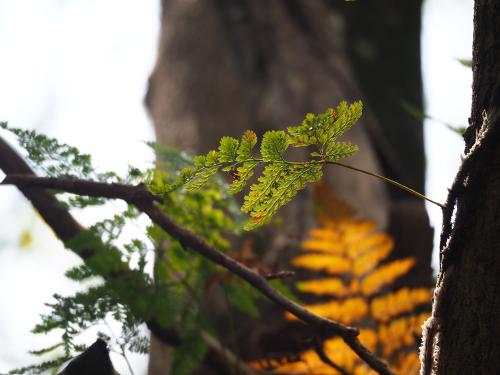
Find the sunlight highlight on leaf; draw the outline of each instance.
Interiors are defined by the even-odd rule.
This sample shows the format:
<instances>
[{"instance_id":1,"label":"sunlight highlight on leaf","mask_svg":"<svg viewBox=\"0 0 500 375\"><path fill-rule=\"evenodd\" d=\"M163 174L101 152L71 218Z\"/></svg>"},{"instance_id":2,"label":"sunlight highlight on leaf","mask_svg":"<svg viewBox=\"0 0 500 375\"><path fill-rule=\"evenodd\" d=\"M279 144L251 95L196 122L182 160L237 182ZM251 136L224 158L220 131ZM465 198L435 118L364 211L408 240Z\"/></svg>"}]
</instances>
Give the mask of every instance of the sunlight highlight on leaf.
<instances>
[{"instance_id":1,"label":"sunlight highlight on leaf","mask_svg":"<svg viewBox=\"0 0 500 375\"><path fill-rule=\"evenodd\" d=\"M382 266L364 278L361 282L361 289L364 295L369 296L381 290L385 286L390 284L399 277L407 273L410 268L415 264L415 260L407 257L406 259L396 260L388 264Z\"/></svg>"},{"instance_id":2,"label":"sunlight highlight on leaf","mask_svg":"<svg viewBox=\"0 0 500 375\"><path fill-rule=\"evenodd\" d=\"M340 301L334 301L306 306L308 310L318 315L341 322L342 323L349 324L357 321L364 317L368 311L368 306L365 300L361 296ZM297 319L291 314L287 313L286 317L290 319Z\"/></svg>"},{"instance_id":3,"label":"sunlight highlight on leaf","mask_svg":"<svg viewBox=\"0 0 500 375\"><path fill-rule=\"evenodd\" d=\"M298 290L305 293L309 293L317 295L330 295L338 297L343 297L351 295L356 293L359 289L359 282L356 280L352 280L350 286L346 286L344 282L341 278L328 278L326 279L316 279L308 281L304 281L298 282L296 286Z\"/></svg>"},{"instance_id":4,"label":"sunlight highlight on leaf","mask_svg":"<svg viewBox=\"0 0 500 375\"><path fill-rule=\"evenodd\" d=\"M382 321L386 321L393 317L406 313L412 312L418 305L429 303L432 296L431 290L424 288L418 288L414 289L404 288L395 292L386 294L386 295L373 299L370 306L371 315L376 319Z\"/></svg>"},{"instance_id":5,"label":"sunlight highlight on leaf","mask_svg":"<svg viewBox=\"0 0 500 375\"><path fill-rule=\"evenodd\" d=\"M323 270L333 274L338 273L344 273L350 270L351 266L351 261L342 256L319 254L311 254L307 255L299 256L293 259L292 264L297 267L301 267L317 271L321 271Z\"/></svg>"}]
</instances>

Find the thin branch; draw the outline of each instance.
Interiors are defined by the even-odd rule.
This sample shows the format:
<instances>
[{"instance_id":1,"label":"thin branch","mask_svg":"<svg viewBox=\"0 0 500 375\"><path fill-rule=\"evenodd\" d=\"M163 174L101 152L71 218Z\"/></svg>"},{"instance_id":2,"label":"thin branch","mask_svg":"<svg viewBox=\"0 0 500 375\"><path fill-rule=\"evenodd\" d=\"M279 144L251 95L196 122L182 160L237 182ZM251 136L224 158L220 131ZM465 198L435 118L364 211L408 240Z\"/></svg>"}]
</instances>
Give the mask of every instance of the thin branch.
<instances>
[{"instance_id":1,"label":"thin branch","mask_svg":"<svg viewBox=\"0 0 500 375\"><path fill-rule=\"evenodd\" d=\"M305 165L312 164L331 165L335 165L352 170L377 178L417 197L417 198L425 200L440 207L442 209L444 209L444 205L427 197L423 194L397 181L376 173L342 163L323 160L313 160L308 162L300 161L277 160L267 161L261 158L251 158L235 162L221 162L210 165L210 168L230 167L235 168L240 165L250 162L262 163L263 164L282 163L292 165ZM195 176L188 180L184 181L184 185L197 177ZM200 169L201 171L209 169L208 167ZM177 188L181 186L180 184Z\"/></svg>"},{"instance_id":2,"label":"thin branch","mask_svg":"<svg viewBox=\"0 0 500 375\"><path fill-rule=\"evenodd\" d=\"M100 197L99 190L100 186L109 195L113 195L114 198L120 198L134 205L165 231L180 242L184 248L188 248L230 271L246 281L276 304L291 313L304 322L315 328L323 335L331 334L340 336L349 347L374 370L381 374L388 375L393 373L382 360L368 350L358 339L359 329L330 320L312 313L303 307L287 298L269 284L265 277L247 267L210 245L203 239L191 231L179 225L156 206L153 199L143 199L147 193L132 195L141 197L139 201L127 200L132 194L126 193L121 198L122 189L115 189L112 184L93 182L91 191L86 191L85 195ZM82 194L83 186L88 186L89 181L72 180L70 185L63 179L51 179L41 178L39 183L37 178L24 178L20 176L7 176L1 184L11 183L15 181L21 187L41 187L62 190L72 193ZM147 190L144 185L130 186L129 188L137 193L137 189ZM81 181L86 185L80 185Z\"/></svg>"},{"instance_id":3,"label":"thin branch","mask_svg":"<svg viewBox=\"0 0 500 375\"><path fill-rule=\"evenodd\" d=\"M263 275L266 280L282 279L292 277L294 277L296 273L294 272L296 271L287 270L283 270L285 271L279 271L274 273L270 273Z\"/></svg>"},{"instance_id":4,"label":"thin branch","mask_svg":"<svg viewBox=\"0 0 500 375\"><path fill-rule=\"evenodd\" d=\"M18 186L19 189L32 204L55 234L61 241L66 242L81 233L85 230L66 209L62 207L56 198L51 194L42 189ZM210 349L202 362L220 375L232 375L235 368L243 375L256 375L255 371L251 370L246 364L242 362L228 349L223 346L214 338L206 341ZM7 174L22 174L27 177L35 177L34 173L28 165L9 144L0 137L0 169ZM177 347L183 343L177 330L163 326L155 320L146 321L147 328L163 343L170 346ZM98 252L93 249L86 249L75 253L85 261Z\"/></svg>"},{"instance_id":5,"label":"thin branch","mask_svg":"<svg viewBox=\"0 0 500 375\"><path fill-rule=\"evenodd\" d=\"M68 192L75 194L114 199L122 199L129 202L150 201L161 201L161 199L150 192L146 189L144 184L130 185L115 183L104 184L92 181L69 178L62 179L51 177L38 177L34 175L16 174L7 174L1 184L14 185L21 187L32 187L52 189Z\"/></svg>"},{"instance_id":6,"label":"thin branch","mask_svg":"<svg viewBox=\"0 0 500 375\"><path fill-rule=\"evenodd\" d=\"M129 371L131 375L135 375L131 365L126 354L125 348L125 344L119 341L110 325L108 323L106 319L104 317L103 321L104 323L107 327L120 349L120 352L116 352L123 357L125 361Z\"/></svg>"},{"instance_id":7,"label":"thin branch","mask_svg":"<svg viewBox=\"0 0 500 375\"><path fill-rule=\"evenodd\" d=\"M140 194L140 189L147 191L145 185L129 186L129 192L124 185L119 187L112 184L73 179L69 180L64 179L17 175L7 175L1 184L5 185L12 184L21 187L54 189L76 194L98 197L106 196L121 199L135 206L166 232L179 241L185 248L189 248L244 279L274 302L281 306L305 322L314 326L321 327L332 333L347 336L357 336L359 332L356 328L347 326L313 314L301 306L285 297L267 283L266 278L210 245L203 239L191 231L179 225L154 204L152 199L144 199L148 194ZM129 199L137 196L141 198L138 200ZM85 188L90 186L92 188L85 192Z\"/></svg>"},{"instance_id":8,"label":"thin branch","mask_svg":"<svg viewBox=\"0 0 500 375\"><path fill-rule=\"evenodd\" d=\"M425 200L438 206L443 209L444 205L438 202L433 200L411 188L387 177L355 167L345 164L337 162L324 162L327 164L337 165L341 167L353 170L370 176L375 177L401 189L421 199Z\"/></svg>"}]
</instances>

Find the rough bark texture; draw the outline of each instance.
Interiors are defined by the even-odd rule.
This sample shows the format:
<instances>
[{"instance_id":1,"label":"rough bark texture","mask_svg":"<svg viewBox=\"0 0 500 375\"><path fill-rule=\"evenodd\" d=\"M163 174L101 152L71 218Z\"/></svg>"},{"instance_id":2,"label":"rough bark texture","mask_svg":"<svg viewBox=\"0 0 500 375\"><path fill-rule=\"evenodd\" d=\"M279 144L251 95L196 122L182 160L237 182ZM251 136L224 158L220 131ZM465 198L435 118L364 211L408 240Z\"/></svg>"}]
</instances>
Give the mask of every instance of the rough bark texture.
<instances>
[{"instance_id":1,"label":"rough bark texture","mask_svg":"<svg viewBox=\"0 0 500 375\"><path fill-rule=\"evenodd\" d=\"M500 155L500 2L493 0L475 0L473 62L473 99L470 125L465 135L466 146L462 166L457 176L444 211L441 256L441 271L434 299L433 318L429 321L427 343L422 370L422 374L499 374L500 368ZM455 223L451 226L451 216L454 209L456 213Z\"/></svg>"},{"instance_id":2,"label":"rough bark texture","mask_svg":"<svg viewBox=\"0 0 500 375\"><path fill-rule=\"evenodd\" d=\"M299 123L306 112L321 112L343 100L363 100L366 106L362 120L346 137L360 146L360 152L348 162L364 169L389 175L422 191L424 183L422 124L402 110L399 101L404 100L418 107L422 106L419 48L421 0L378 0L353 2L317 0L164 0L158 60L151 77L146 103L155 124L158 140L163 143L194 152L204 152L216 146L221 136L228 135L239 137L245 129L254 129L259 135L269 129L279 129ZM432 272L430 266L432 232L429 226L423 203L388 189L379 181L351 171L332 167L325 176L338 195L353 204L362 216L377 221L383 227L388 228L398 244L393 257L413 255L419 258L415 271L404 283L429 286ZM271 264L283 261L283 254L291 255L289 234L300 237L312 223L310 193L304 192L282 213L285 220L282 228L274 228L255 241L256 247L266 249L266 261ZM269 335L269 328L264 323L242 330L245 341L261 348L269 347L261 338ZM165 348L156 345L153 337L150 373L166 373ZM273 320L270 324L275 332L284 332ZM264 316L280 315L275 312L266 312ZM386 138L394 130L398 136ZM423 233L417 239L413 233Z\"/></svg>"},{"instance_id":3,"label":"rough bark texture","mask_svg":"<svg viewBox=\"0 0 500 375\"><path fill-rule=\"evenodd\" d=\"M259 134L270 129L280 129L300 122L306 112L320 112L342 100L354 100L362 97L349 65L344 47L341 15L321 1L308 2L298 1L220 0L200 1L171 0L164 2L161 39L158 61L151 78L147 101L160 141L183 149L201 153L215 147L223 135L239 136L247 129L253 129ZM387 222L387 204L384 187L378 182L348 171L337 169L331 173L333 186L344 197L357 197L355 205L365 217L370 217L383 224ZM368 169L380 171L379 163L365 129L376 119L367 112L363 120L349 133L349 139L358 144L361 150L351 161ZM295 228L304 228L306 215L302 211L287 216L294 217Z\"/></svg>"}]
</instances>

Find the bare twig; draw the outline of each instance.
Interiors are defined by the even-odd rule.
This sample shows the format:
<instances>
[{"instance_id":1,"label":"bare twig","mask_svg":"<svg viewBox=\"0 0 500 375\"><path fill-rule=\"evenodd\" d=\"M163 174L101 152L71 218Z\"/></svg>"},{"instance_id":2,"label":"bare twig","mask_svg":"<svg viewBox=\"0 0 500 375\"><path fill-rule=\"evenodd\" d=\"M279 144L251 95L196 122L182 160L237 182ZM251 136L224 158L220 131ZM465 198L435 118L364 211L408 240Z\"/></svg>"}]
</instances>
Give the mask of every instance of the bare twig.
<instances>
[{"instance_id":1,"label":"bare twig","mask_svg":"<svg viewBox=\"0 0 500 375\"><path fill-rule=\"evenodd\" d=\"M97 197L102 197L100 189L110 198L122 199L129 203L133 204L166 232L179 241L184 247L192 250L237 275L246 281L280 307L291 313L304 322L309 324L313 327L322 335L339 335L351 349L373 369L380 374L389 375L393 373L382 360L367 349L358 339L359 329L333 321L312 313L303 307L287 298L269 284L265 277L254 271L210 245L199 236L178 224L163 212L155 203L155 197L150 194L144 185L130 186L128 192L126 185L109 184L72 179L68 180L54 178L50 179L15 175L8 175L1 184L15 184L21 189L47 188L60 190L72 193ZM151 322L148 326L156 327ZM89 185L91 189L85 190Z\"/></svg>"},{"instance_id":2,"label":"bare twig","mask_svg":"<svg viewBox=\"0 0 500 375\"><path fill-rule=\"evenodd\" d=\"M352 166L338 162L326 162L326 164L337 165L344 168L353 170L370 176L375 177L409 193L419 198L427 201L438 206L443 209L444 205L438 202L433 200L411 188L394 180L376 173Z\"/></svg>"},{"instance_id":3,"label":"bare twig","mask_svg":"<svg viewBox=\"0 0 500 375\"><path fill-rule=\"evenodd\" d=\"M92 181L74 179L68 178L63 179L51 177L38 177L34 175L16 174L8 174L1 184L15 185L19 187L32 187L52 189L73 193L73 194L115 199L121 199L129 202L152 201L161 201L161 198L154 195L145 188L144 184L130 185L115 183L104 184Z\"/></svg>"},{"instance_id":4,"label":"bare twig","mask_svg":"<svg viewBox=\"0 0 500 375\"><path fill-rule=\"evenodd\" d=\"M288 299L267 283L266 278L210 245L200 237L191 231L179 225L154 204L152 199L144 199L147 195L147 190L144 185L130 186L128 191L124 185L119 187L111 184L73 179L69 180L63 179L16 175L7 175L1 184L14 184L19 187L30 188L49 188L77 194L99 197L106 196L124 200L129 203L133 204L166 232L179 241L185 248L189 248L244 279L270 299L303 321L314 326L319 327L330 333L348 337L357 337L359 330L311 313L307 309ZM84 193L84 191L87 186L93 187ZM130 199L137 196L141 198L137 200ZM143 194L139 193L141 189L146 191Z\"/></svg>"},{"instance_id":5,"label":"bare twig","mask_svg":"<svg viewBox=\"0 0 500 375\"><path fill-rule=\"evenodd\" d=\"M119 347L120 348L120 352L115 352L120 355L124 358L124 359L131 375L135 375L132 367L128 358L126 354L125 345L124 343L119 341L110 325L108 323L106 319L104 317L103 321L106 326L113 337L116 343Z\"/></svg>"},{"instance_id":6,"label":"bare twig","mask_svg":"<svg viewBox=\"0 0 500 375\"><path fill-rule=\"evenodd\" d=\"M266 280L282 279L292 277L294 277L296 273L294 271L288 270L284 270L286 271L279 271L274 273L270 273L263 275Z\"/></svg>"},{"instance_id":7,"label":"bare twig","mask_svg":"<svg viewBox=\"0 0 500 375\"><path fill-rule=\"evenodd\" d=\"M55 234L61 241L66 242L81 233L85 230L66 209L62 207L54 196L42 189L17 186L19 189L32 204ZM256 375L256 373L240 360L228 349L223 346L213 338L206 341L210 349L202 362L220 375L232 375L235 368L242 375ZM24 160L20 157L14 149L0 137L0 169L7 174L22 174L28 177L34 177L34 173ZM145 323L150 331L163 343L170 346L177 347L183 343L177 330L163 326L155 320L150 320ZM75 253L85 261L97 253L96 249L87 249Z\"/></svg>"}]
</instances>

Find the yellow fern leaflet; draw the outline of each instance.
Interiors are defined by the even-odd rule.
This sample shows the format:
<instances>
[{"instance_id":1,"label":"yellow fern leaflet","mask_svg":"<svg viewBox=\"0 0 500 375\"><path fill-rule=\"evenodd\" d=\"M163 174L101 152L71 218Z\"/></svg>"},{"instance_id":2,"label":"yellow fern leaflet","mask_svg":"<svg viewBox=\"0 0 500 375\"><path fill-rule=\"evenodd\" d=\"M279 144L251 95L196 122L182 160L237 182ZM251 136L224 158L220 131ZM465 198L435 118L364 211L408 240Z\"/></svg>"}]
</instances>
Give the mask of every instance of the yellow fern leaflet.
<instances>
[{"instance_id":1,"label":"yellow fern leaflet","mask_svg":"<svg viewBox=\"0 0 500 375\"><path fill-rule=\"evenodd\" d=\"M386 324L382 324L379 329L378 335L379 339L382 344L382 352L385 357L390 356L395 351L404 346L410 345L415 342L415 338L421 334L421 327L430 314L424 313L417 316L412 316L396 319Z\"/></svg>"},{"instance_id":2,"label":"yellow fern leaflet","mask_svg":"<svg viewBox=\"0 0 500 375\"><path fill-rule=\"evenodd\" d=\"M306 350L296 360L282 361L276 359L256 361L250 364L252 367L259 370L265 370L272 368L274 373L285 374L303 374L328 375L338 373L322 361L314 350ZM362 375L375 375L376 373L371 370L364 364L360 364L357 357L340 338L332 338L324 341L324 353L337 364L350 373ZM377 343L377 334L373 330L367 329L361 329L359 338L361 342L371 350L375 350Z\"/></svg>"},{"instance_id":3,"label":"yellow fern leaflet","mask_svg":"<svg viewBox=\"0 0 500 375\"><path fill-rule=\"evenodd\" d=\"M338 254L344 253L344 249L340 241L340 237L336 240L327 240L323 239L315 239L304 241L302 243L302 249L307 250L319 252Z\"/></svg>"},{"instance_id":4,"label":"yellow fern leaflet","mask_svg":"<svg viewBox=\"0 0 500 375\"><path fill-rule=\"evenodd\" d=\"M362 244L361 249L369 249L363 253L354 260L353 268L352 272L358 277L363 275L372 270L384 259L389 255L393 248L393 241L387 234L381 234L372 236L367 239L360 242ZM360 253L360 251L355 253Z\"/></svg>"},{"instance_id":5,"label":"yellow fern leaflet","mask_svg":"<svg viewBox=\"0 0 500 375\"><path fill-rule=\"evenodd\" d=\"M397 374L418 374L420 369L420 362L418 354L414 351L398 356L397 365L394 369Z\"/></svg>"},{"instance_id":6,"label":"yellow fern leaflet","mask_svg":"<svg viewBox=\"0 0 500 375\"><path fill-rule=\"evenodd\" d=\"M361 282L361 289L363 294L367 296L371 295L381 290L385 286L392 283L394 281L399 277L407 273L408 271L415 263L414 259L408 258L405 259L397 260L382 266L364 278Z\"/></svg>"},{"instance_id":7,"label":"yellow fern leaflet","mask_svg":"<svg viewBox=\"0 0 500 375\"><path fill-rule=\"evenodd\" d=\"M293 265L297 267L301 267L317 271L326 271L333 274L338 273L344 273L350 270L351 266L351 260L345 258L341 256L318 254L313 254L309 255L305 255L296 257L292 262Z\"/></svg>"},{"instance_id":8,"label":"yellow fern leaflet","mask_svg":"<svg viewBox=\"0 0 500 375\"><path fill-rule=\"evenodd\" d=\"M393 317L413 311L415 307L422 304L429 303L432 296L431 291L425 288L418 288L414 289L404 288L397 291L378 298L373 299L370 306L370 314L376 319L380 321L386 321Z\"/></svg>"},{"instance_id":9,"label":"yellow fern leaflet","mask_svg":"<svg viewBox=\"0 0 500 375\"><path fill-rule=\"evenodd\" d=\"M383 263L391 253L394 247L394 241L388 234L376 231L376 224L370 221L356 219L354 210L344 202L340 203L321 183L321 198L328 200L323 204L318 204L318 221L321 227L310 230L308 238L300 244L304 252L290 261L294 266L311 272L307 279L296 284L298 290L311 298L321 298L321 302L306 304L306 308L315 313L346 324L362 326L360 340L369 348L388 361L397 374L417 375L419 371L419 362L417 351L422 324L428 316L428 312L417 315L411 313L418 309L422 310L431 300L431 290L424 288L401 288L395 291L392 286L397 279L406 274L415 265L415 258L398 259ZM276 373L289 374L327 375L338 374L336 370L322 362L314 350L308 349L292 358L267 360L267 367L260 367L255 363L256 368L272 368ZM323 341L323 351L332 361L350 374L361 375L374 375L375 373L352 352L341 339L334 337ZM328 210L336 213L329 217ZM296 319L288 314L287 319Z\"/></svg>"},{"instance_id":10,"label":"yellow fern leaflet","mask_svg":"<svg viewBox=\"0 0 500 375\"><path fill-rule=\"evenodd\" d=\"M325 303L311 305L307 305L306 308L310 311L318 315L347 324L358 321L368 313L368 305L364 299L360 297L356 297L342 301L332 301ZM289 319L296 319L294 315L286 312L286 317Z\"/></svg>"},{"instance_id":11,"label":"yellow fern leaflet","mask_svg":"<svg viewBox=\"0 0 500 375\"><path fill-rule=\"evenodd\" d=\"M357 280L352 280L350 285L346 285L341 278L326 278L324 279L314 279L314 280L298 282L296 285L301 292L314 294L317 295L332 295L338 297L344 297L352 295L359 291L360 285Z\"/></svg>"}]
</instances>

